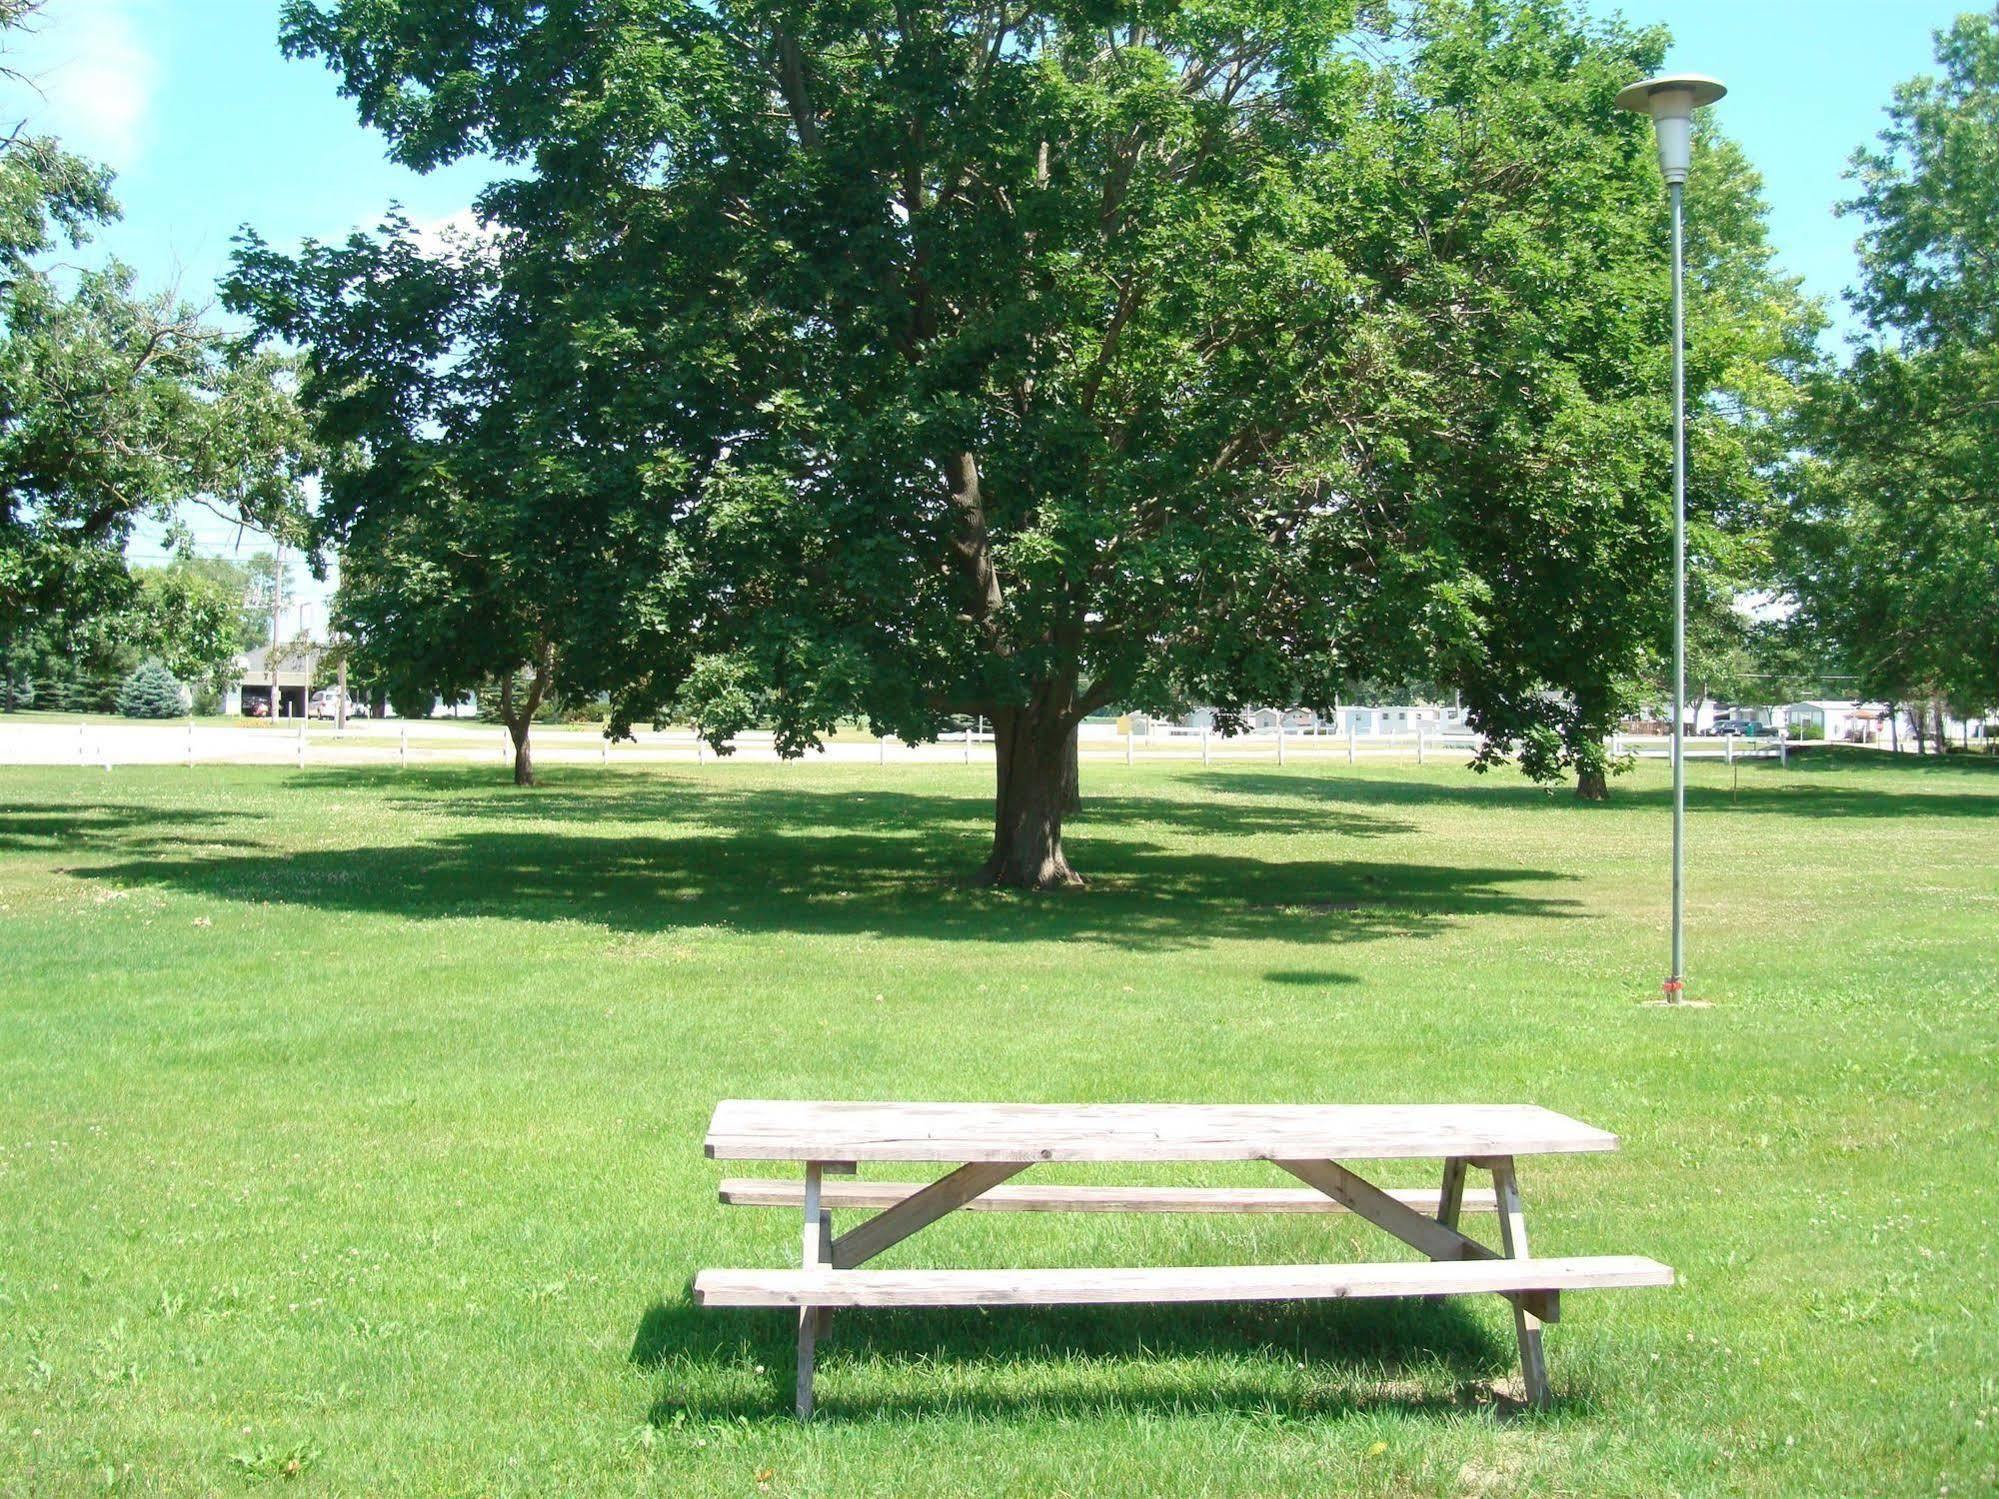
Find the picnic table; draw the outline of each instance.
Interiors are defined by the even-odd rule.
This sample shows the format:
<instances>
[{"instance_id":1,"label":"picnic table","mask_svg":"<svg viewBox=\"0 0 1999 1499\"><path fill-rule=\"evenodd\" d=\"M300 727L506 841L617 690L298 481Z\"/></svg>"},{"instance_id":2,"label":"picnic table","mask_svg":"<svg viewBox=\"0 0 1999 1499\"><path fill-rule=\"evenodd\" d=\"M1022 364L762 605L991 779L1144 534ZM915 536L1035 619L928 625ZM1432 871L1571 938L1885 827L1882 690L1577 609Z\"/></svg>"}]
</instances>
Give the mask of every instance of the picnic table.
<instances>
[{"instance_id":1,"label":"picnic table","mask_svg":"<svg viewBox=\"0 0 1999 1499\"><path fill-rule=\"evenodd\" d=\"M835 1308L1211 1302L1492 1293L1511 1302L1526 1396L1537 1407L1550 1399L1541 1327L1557 1320L1566 1289L1672 1285L1675 1272L1650 1258L1624 1255L1531 1259L1515 1161L1519 1156L1615 1150L1616 1135L1533 1105L1097 1105L727 1100L716 1107L704 1146L710 1159L800 1162L802 1178L729 1178L719 1185L723 1204L802 1209L800 1269L706 1269L693 1283L697 1305L798 1308L796 1409L802 1418L812 1414L815 1347ZM1358 1214L1428 1258L1413 1262L1131 1268L863 1269L858 1267L936 1220L955 1211ZM1302 1187L1180 1187L1007 1183L1037 1163L1191 1163L1271 1161ZM1438 1189L1386 1189L1366 1180L1347 1162L1440 1158ZM929 1182L859 1180L862 1161L955 1167ZM1497 1248L1468 1237L1459 1226L1464 1213L1494 1213L1499 1223ZM857 1210L871 1214L836 1237L831 1215ZM1489 1189L1466 1185L1473 1169L1490 1175Z\"/></svg>"}]
</instances>

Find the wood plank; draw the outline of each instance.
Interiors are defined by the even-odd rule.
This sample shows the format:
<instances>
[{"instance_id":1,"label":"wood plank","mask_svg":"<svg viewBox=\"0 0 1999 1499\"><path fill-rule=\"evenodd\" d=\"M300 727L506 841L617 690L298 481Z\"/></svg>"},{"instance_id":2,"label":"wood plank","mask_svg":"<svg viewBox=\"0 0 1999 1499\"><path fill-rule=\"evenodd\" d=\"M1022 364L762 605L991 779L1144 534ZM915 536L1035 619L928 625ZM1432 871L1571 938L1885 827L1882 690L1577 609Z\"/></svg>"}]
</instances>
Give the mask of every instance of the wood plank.
<instances>
[{"instance_id":1,"label":"wood plank","mask_svg":"<svg viewBox=\"0 0 1999 1499\"><path fill-rule=\"evenodd\" d=\"M823 1270L827 1265L826 1218L821 1209L822 1163L807 1162L802 1187L803 1201L801 1264L808 1271ZM795 1409L799 1419L809 1419L812 1414L816 1340L822 1323L830 1314L820 1307L803 1306L798 1314L795 1393Z\"/></svg>"},{"instance_id":2,"label":"wood plank","mask_svg":"<svg viewBox=\"0 0 1999 1499\"><path fill-rule=\"evenodd\" d=\"M1541 1331L1542 1321L1524 1299L1514 1303L1514 1317L1527 1403L1545 1409L1551 1398ZM1499 1219L1503 1247L1511 1263L1531 1263L1524 1214L1513 1163L1508 1160L1493 1162L1491 1169L1499 1204Z\"/></svg>"},{"instance_id":3,"label":"wood plank","mask_svg":"<svg viewBox=\"0 0 1999 1499\"><path fill-rule=\"evenodd\" d=\"M1434 1209L1417 1209L1421 1211L1432 1211L1439 1222L1453 1229L1457 1227L1462 1212L1469 1207L1465 1185L1467 1163L1465 1159L1455 1157L1446 1159L1437 1204ZM1493 1193L1485 1192L1486 1204L1481 1210L1492 1210Z\"/></svg>"},{"instance_id":4,"label":"wood plank","mask_svg":"<svg viewBox=\"0 0 1999 1499\"><path fill-rule=\"evenodd\" d=\"M1496 1251L1465 1236L1462 1232L1392 1198L1388 1193L1332 1160L1281 1160L1276 1164L1433 1259L1454 1260L1496 1257Z\"/></svg>"},{"instance_id":5,"label":"wood plank","mask_svg":"<svg viewBox=\"0 0 1999 1499\"><path fill-rule=\"evenodd\" d=\"M830 1247L830 1262L837 1269L847 1269L862 1263L930 1223L973 1200L993 1186L1026 1169L1026 1162L972 1162L928 1185L837 1238Z\"/></svg>"},{"instance_id":6,"label":"wood plank","mask_svg":"<svg viewBox=\"0 0 1999 1499\"><path fill-rule=\"evenodd\" d=\"M703 1270L695 1277L694 1298L698 1305L798 1307L1044 1305L1302 1300L1669 1286L1675 1282L1671 1268L1640 1255L1565 1258L1322 1265L973 1270Z\"/></svg>"},{"instance_id":7,"label":"wood plank","mask_svg":"<svg viewBox=\"0 0 1999 1499\"><path fill-rule=\"evenodd\" d=\"M706 1154L719 1159L974 1161L1182 1161L1323 1158L1374 1159L1501 1156L1614 1150L1615 1135L1535 1105L1111 1105L849 1102L726 1100L717 1105L705 1143Z\"/></svg>"},{"instance_id":8,"label":"wood plank","mask_svg":"<svg viewBox=\"0 0 1999 1499\"><path fill-rule=\"evenodd\" d=\"M1485 1260L1499 1257L1496 1251L1435 1218L1408 1207L1338 1163L1324 1160L1278 1161L1278 1165L1434 1260ZM1559 1319L1559 1300L1552 1294L1537 1291L1524 1293L1541 1319L1552 1322Z\"/></svg>"},{"instance_id":9,"label":"wood plank","mask_svg":"<svg viewBox=\"0 0 1999 1499\"><path fill-rule=\"evenodd\" d=\"M1437 1203L1434 1209L1418 1208L1419 1212L1430 1212L1437 1221L1454 1230L1458 1228L1465 1206L1465 1189L1468 1163L1464 1157L1450 1157L1445 1160Z\"/></svg>"},{"instance_id":10,"label":"wood plank","mask_svg":"<svg viewBox=\"0 0 1999 1499\"><path fill-rule=\"evenodd\" d=\"M1351 1208L1313 1188L1164 1187L1040 1184L999 1185L960 1206L966 1211L1230 1214L1344 1214ZM845 1182L822 1181L821 1205L829 1210L886 1209L921 1190L923 1183L859 1181ZM719 1200L726 1205L796 1208L803 1202L803 1184L796 1179L726 1178L719 1183ZM1387 1189L1389 1196L1418 1212L1434 1215L1439 1209L1440 1192L1430 1189ZM1495 1196L1491 1189L1464 1189L1459 1204L1463 1212L1495 1212Z\"/></svg>"}]
</instances>

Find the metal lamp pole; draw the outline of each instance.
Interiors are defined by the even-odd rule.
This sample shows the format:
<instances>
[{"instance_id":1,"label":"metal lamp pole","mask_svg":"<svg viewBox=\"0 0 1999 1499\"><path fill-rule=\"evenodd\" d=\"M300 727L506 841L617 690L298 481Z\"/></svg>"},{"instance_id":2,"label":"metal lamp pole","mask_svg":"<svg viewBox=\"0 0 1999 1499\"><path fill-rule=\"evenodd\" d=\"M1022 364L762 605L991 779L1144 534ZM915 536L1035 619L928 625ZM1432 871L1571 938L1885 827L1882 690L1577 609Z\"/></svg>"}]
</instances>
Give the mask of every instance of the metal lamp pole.
<instances>
[{"instance_id":1,"label":"metal lamp pole","mask_svg":"<svg viewBox=\"0 0 1999 1499\"><path fill-rule=\"evenodd\" d=\"M1671 219L1674 443L1673 456L1673 660L1671 918L1671 973L1664 986L1667 1002L1679 1002L1684 995L1685 649L1685 437L1684 359L1684 185L1690 165L1693 110L1719 100L1727 91L1719 81L1699 74L1661 75L1629 85L1616 96L1620 107L1650 116L1654 123L1661 169L1668 187Z\"/></svg>"}]
</instances>

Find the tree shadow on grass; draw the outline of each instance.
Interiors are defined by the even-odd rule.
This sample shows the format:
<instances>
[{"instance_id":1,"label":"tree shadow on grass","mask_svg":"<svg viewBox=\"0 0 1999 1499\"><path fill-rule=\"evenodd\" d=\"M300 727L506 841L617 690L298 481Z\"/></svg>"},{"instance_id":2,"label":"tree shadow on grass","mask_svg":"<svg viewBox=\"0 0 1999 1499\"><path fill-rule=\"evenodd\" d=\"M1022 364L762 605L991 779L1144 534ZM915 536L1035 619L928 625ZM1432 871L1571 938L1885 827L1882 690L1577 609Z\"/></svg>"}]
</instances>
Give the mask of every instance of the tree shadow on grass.
<instances>
[{"instance_id":1,"label":"tree shadow on grass","mask_svg":"<svg viewBox=\"0 0 1999 1499\"><path fill-rule=\"evenodd\" d=\"M1444 866L1396 861L1273 861L1216 848L1170 848L1126 833L1109 818L1078 839L1079 861L1092 878L1088 889L1037 895L973 887L962 880L984 855L987 835L962 798L890 792L788 791L778 806L753 792L715 806L699 788L678 789L673 814L689 833L570 831L562 825L453 828L415 842L347 848L163 852L138 840L135 858L73 870L75 875L121 886L165 888L221 899L369 913L410 920L474 917L597 922L614 930L650 932L699 927L795 933L999 941L1082 940L1133 948L1243 937L1329 943L1432 934L1469 918L1497 915L1559 918L1583 915L1579 901L1547 895L1545 885L1575 877L1541 869Z\"/></svg>"},{"instance_id":2,"label":"tree shadow on grass","mask_svg":"<svg viewBox=\"0 0 1999 1499\"><path fill-rule=\"evenodd\" d=\"M1844 751L1817 757L1794 755L1788 770L1769 762L1744 763L1740 787L1689 783L1686 802L1690 813L1778 814L1810 818L1902 819L1910 817L1999 818L1999 771L1987 766L1935 761L1915 765L1913 756L1873 755L1849 764ZM1502 768L1471 784L1450 784L1336 771L1321 775L1236 770L1199 772L1189 779L1207 791L1306 807L1314 826L1324 817L1357 818L1380 808L1424 806L1470 811L1541 811L1553 815L1598 816L1633 809L1662 812L1672 804L1670 787L1634 787L1614 780L1607 802L1583 802L1566 786L1541 788ZM1838 779L1856 768L1906 777L1895 790ZM1967 769L1980 789L1966 789L1965 780L1940 785L1941 772Z\"/></svg>"},{"instance_id":3,"label":"tree shadow on grass","mask_svg":"<svg viewBox=\"0 0 1999 1499\"><path fill-rule=\"evenodd\" d=\"M1342 1302L841 1310L819 1345L816 1411L821 1417L920 1418L943 1414L1005 1417L1147 1411L1334 1417L1383 1406L1408 1411L1508 1408L1518 1403L1493 1387L1516 1370L1516 1351L1469 1314L1461 1299ZM687 1299L656 1302L641 1317L629 1356L633 1365L666 1375L648 1420L791 1420L797 1314L777 1309L700 1308ZM924 1393L875 1394L844 1406L839 1391L841 1365L861 1363L913 1372ZM1329 1366L1346 1376L1339 1390L1293 1378L1300 1364ZM1195 1386L1170 1361L1205 1355L1225 1355L1228 1364L1204 1368ZM1031 1375L1033 1394L1014 1395L1022 1370ZM1439 1370L1449 1379L1449 1393L1435 1393Z\"/></svg>"},{"instance_id":4,"label":"tree shadow on grass","mask_svg":"<svg viewBox=\"0 0 1999 1499\"><path fill-rule=\"evenodd\" d=\"M373 767L326 768L309 774L311 784L333 790L383 793L390 808L485 820L662 822L694 827L734 827L748 822L780 824L791 829L898 826L915 809L926 823L991 837L992 794L982 783L960 795L916 795L879 786L875 766L834 765L825 769L851 777L848 787L819 780L809 787L774 786L767 778L748 783L723 771L692 772L673 766L658 774L560 766L531 792L513 787L484 767L428 767L410 773ZM1265 788L1252 785L1239 795L1224 781L1196 797L1164 795L1085 796L1084 811L1068 820L1068 835L1085 841L1093 827L1165 827L1177 832L1219 837L1324 833L1360 839L1378 839L1416 832L1417 823L1371 810L1315 808L1309 816L1273 804ZM782 767L759 766L776 777L789 773Z\"/></svg>"},{"instance_id":5,"label":"tree shadow on grass","mask_svg":"<svg viewBox=\"0 0 1999 1499\"><path fill-rule=\"evenodd\" d=\"M253 840L220 837L210 829L235 820L235 814L193 809L124 804L97 804L80 806L0 805L0 852L59 852L100 847L128 848L141 843L144 847L200 846L259 847Z\"/></svg>"}]
</instances>

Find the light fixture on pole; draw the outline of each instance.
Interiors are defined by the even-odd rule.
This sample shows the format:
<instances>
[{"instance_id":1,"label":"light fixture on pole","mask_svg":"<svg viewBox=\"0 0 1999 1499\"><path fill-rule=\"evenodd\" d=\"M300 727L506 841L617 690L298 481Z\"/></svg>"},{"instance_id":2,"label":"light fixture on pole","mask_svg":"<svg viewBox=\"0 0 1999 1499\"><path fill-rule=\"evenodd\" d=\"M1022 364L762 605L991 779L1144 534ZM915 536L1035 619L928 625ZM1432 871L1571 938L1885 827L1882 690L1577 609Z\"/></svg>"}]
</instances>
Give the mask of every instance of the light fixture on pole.
<instances>
[{"instance_id":1,"label":"light fixture on pole","mask_svg":"<svg viewBox=\"0 0 1999 1499\"><path fill-rule=\"evenodd\" d=\"M1721 99L1727 91L1720 82L1700 74L1660 75L1629 85L1616 96L1618 106L1650 117L1654 122L1660 166L1668 187L1671 219L1674 443L1673 460L1673 576L1674 610L1672 763L1673 799L1671 884L1671 974L1664 986L1668 1002L1678 1002L1684 994L1684 924L1685 542L1684 265L1683 191L1690 164L1693 110Z\"/></svg>"}]
</instances>

